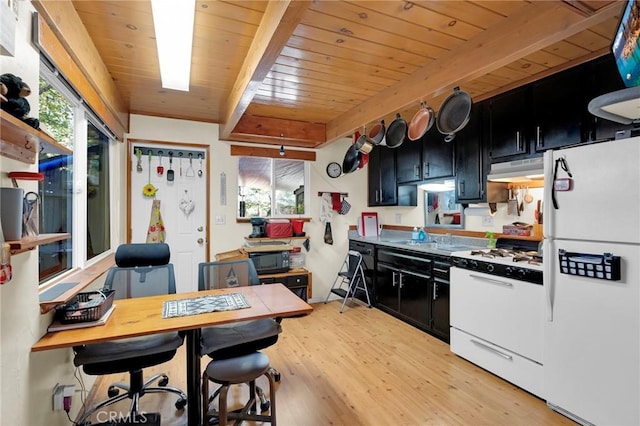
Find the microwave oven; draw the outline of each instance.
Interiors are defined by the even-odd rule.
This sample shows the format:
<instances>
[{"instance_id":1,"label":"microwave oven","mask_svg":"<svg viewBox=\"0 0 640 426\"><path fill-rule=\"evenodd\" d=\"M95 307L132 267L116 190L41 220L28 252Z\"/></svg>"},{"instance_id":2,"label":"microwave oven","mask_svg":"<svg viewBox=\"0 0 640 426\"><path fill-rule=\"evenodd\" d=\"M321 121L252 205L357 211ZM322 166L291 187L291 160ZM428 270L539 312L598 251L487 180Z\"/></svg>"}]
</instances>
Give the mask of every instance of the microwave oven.
<instances>
[{"instance_id":1,"label":"microwave oven","mask_svg":"<svg viewBox=\"0 0 640 426\"><path fill-rule=\"evenodd\" d=\"M249 253L249 257L253 262L258 274L266 274L288 272L290 268L290 255L289 251L284 250L282 251L254 252Z\"/></svg>"}]
</instances>

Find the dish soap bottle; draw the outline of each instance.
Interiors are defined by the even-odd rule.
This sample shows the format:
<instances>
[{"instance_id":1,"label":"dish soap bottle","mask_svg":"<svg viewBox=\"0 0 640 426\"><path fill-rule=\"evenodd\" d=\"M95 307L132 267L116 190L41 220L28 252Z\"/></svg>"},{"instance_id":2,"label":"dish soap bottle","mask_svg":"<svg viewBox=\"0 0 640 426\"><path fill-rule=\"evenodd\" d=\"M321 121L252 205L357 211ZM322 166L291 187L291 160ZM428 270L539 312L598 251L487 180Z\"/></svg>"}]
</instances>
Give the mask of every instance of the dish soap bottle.
<instances>
[{"instance_id":1,"label":"dish soap bottle","mask_svg":"<svg viewBox=\"0 0 640 426\"><path fill-rule=\"evenodd\" d=\"M419 238L419 234L418 229L417 227L413 227L412 233L411 235L411 239L414 240L418 240Z\"/></svg>"},{"instance_id":2,"label":"dish soap bottle","mask_svg":"<svg viewBox=\"0 0 640 426\"><path fill-rule=\"evenodd\" d=\"M426 239L426 234L423 228L424 227L420 227L418 233L418 240L421 241L425 241Z\"/></svg>"}]
</instances>

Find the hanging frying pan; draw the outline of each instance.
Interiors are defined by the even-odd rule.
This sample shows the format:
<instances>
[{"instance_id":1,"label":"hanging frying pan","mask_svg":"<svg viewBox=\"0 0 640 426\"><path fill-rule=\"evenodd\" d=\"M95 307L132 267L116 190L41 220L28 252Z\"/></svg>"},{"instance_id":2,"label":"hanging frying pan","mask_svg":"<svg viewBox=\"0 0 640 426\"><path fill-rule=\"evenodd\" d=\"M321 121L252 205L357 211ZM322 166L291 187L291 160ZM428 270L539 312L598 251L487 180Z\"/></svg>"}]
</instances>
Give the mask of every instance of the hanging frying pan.
<instances>
[{"instance_id":1,"label":"hanging frying pan","mask_svg":"<svg viewBox=\"0 0 640 426\"><path fill-rule=\"evenodd\" d=\"M435 120L435 114L432 108L425 103L427 102L421 102L421 107L414 115L410 122L408 129L407 136L410 141L415 141L423 137L424 134L432 127Z\"/></svg>"},{"instance_id":2,"label":"hanging frying pan","mask_svg":"<svg viewBox=\"0 0 640 426\"><path fill-rule=\"evenodd\" d=\"M456 133L463 129L469 121L471 111L472 101L470 96L467 92L463 91L458 87L455 87L452 94L445 99L440 107L436 121L436 125L440 133L445 135L444 142L451 142L454 138Z\"/></svg>"},{"instance_id":3,"label":"hanging frying pan","mask_svg":"<svg viewBox=\"0 0 640 426\"><path fill-rule=\"evenodd\" d=\"M342 170L344 174L353 172L358 169L358 167L362 153L357 149L356 144L351 144L348 149L343 160Z\"/></svg>"},{"instance_id":4,"label":"hanging frying pan","mask_svg":"<svg viewBox=\"0 0 640 426\"><path fill-rule=\"evenodd\" d=\"M369 131L368 136L372 141L374 145L380 145L385 135L386 128L385 127L384 120L381 120L380 123L376 123Z\"/></svg>"},{"instance_id":5,"label":"hanging frying pan","mask_svg":"<svg viewBox=\"0 0 640 426\"><path fill-rule=\"evenodd\" d=\"M397 112L396 117L392 123L388 126L386 133L386 143L387 147L392 148L396 148L400 146L403 142L406 136L407 132L407 124L405 120L401 118L400 114Z\"/></svg>"}]
</instances>

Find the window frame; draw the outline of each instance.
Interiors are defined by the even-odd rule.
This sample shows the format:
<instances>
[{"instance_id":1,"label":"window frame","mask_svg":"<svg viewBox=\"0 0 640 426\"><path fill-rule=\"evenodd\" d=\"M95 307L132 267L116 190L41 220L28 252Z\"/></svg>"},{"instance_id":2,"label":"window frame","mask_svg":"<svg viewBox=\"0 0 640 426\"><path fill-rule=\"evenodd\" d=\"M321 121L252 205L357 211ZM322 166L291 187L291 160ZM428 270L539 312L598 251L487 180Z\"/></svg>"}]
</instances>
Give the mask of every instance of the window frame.
<instances>
[{"instance_id":1,"label":"window frame","mask_svg":"<svg viewBox=\"0 0 640 426\"><path fill-rule=\"evenodd\" d=\"M72 258L70 268L39 283L41 289L68 276L102 261L114 253L114 248L117 243L117 202L115 187L117 183L114 177L117 172L115 162L117 158L117 141L114 135L101 120L97 117L79 94L73 89L68 81L45 58L41 58L39 76L61 93L71 103L74 113L73 132L73 153L72 208L71 241ZM111 207L109 214L110 227L109 234L110 248L88 260L87 257L87 191L88 125L91 124L107 137L109 145L108 153L109 169L109 203Z\"/></svg>"},{"instance_id":2,"label":"window frame","mask_svg":"<svg viewBox=\"0 0 640 426\"><path fill-rule=\"evenodd\" d=\"M309 187L311 172L310 160L285 158L270 156L254 156L256 157L272 160L271 175L271 191L272 199L271 212L274 212L276 209L274 205L275 201L275 196L276 190L273 184L275 182L276 174L274 165L276 160L301 161L303 164L303 184L305 189L304 194L304 213L300 214L284 215L276 215L272 214L268 216L263 216L266 218L282 218L280 219L292 218L309 217L310 215L311 201ZM246 155L238 155L236 161L236 169L237 183L236 188L240 188L240 162L242 157L251 157ZM241 220L244 219L250 219L252 216L247 216L243 217L239 215L239 210L240 196L239 191L236 191L236 195L237 199L236 204L236 218Z\"/></svg>"}]
</instances>

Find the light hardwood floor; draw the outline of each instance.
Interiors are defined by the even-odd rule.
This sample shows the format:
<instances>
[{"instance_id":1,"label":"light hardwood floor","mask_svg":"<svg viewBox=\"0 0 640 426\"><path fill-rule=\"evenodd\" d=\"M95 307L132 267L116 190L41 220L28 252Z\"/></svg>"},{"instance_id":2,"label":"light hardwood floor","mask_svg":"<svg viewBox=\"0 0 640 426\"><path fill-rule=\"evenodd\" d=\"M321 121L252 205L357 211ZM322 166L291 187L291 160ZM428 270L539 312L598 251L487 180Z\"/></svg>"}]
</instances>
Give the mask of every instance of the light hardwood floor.
<instances>
[{"instance_id":1,"label":"light hardwood floor","mask_svg":"<svg viewBox=\"0 0 640 426\"><path fill-rule=\"evenodd\" d=\"M489 373L450 352L447 344L378 310L355 304L348 305L343 314L339 313L339 301L314 304L314 312L309 316L282 320L283 331L277 344L265 350L272 363L283 375L276 394L278 424L286 426L368 425L574 425L571 421L547 408L544 401ZM142 409L149 412L161 412L163 425L186 425L186 414L174 410L175 397L149 394L140 399ZM183 348L171 362L145 370L145 377L159 371L167 372L171 380L170 384L184 389L185 360ZM114 375L100 378L89 396L88 404L105 398L108 385L115 380L126 380L126 375ZM229 394L230 404L242 405L247 386L236 386ZM129 400L108 410L126 412ZM260 378L260 385L268 389L265 378ZM203 367L210 360L203 357Z\"/></svg>"}]
</instances>

